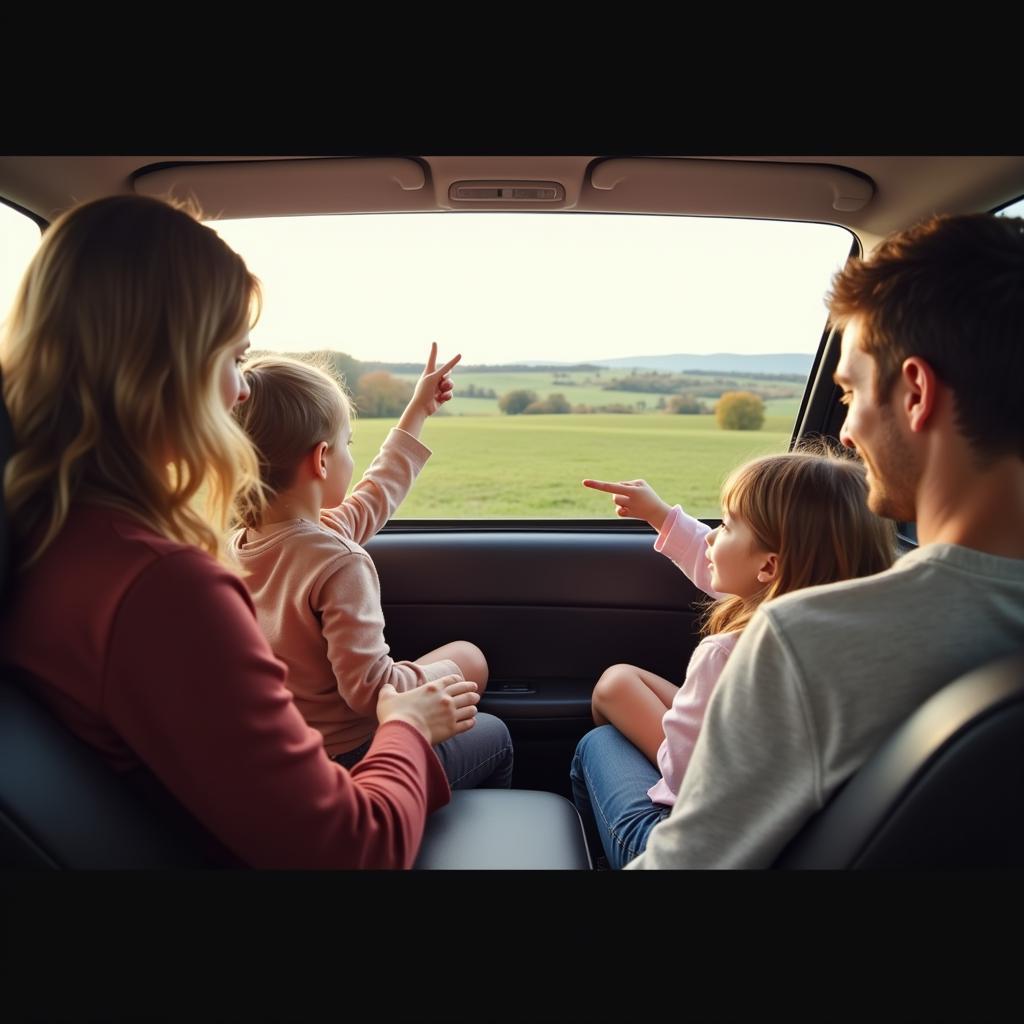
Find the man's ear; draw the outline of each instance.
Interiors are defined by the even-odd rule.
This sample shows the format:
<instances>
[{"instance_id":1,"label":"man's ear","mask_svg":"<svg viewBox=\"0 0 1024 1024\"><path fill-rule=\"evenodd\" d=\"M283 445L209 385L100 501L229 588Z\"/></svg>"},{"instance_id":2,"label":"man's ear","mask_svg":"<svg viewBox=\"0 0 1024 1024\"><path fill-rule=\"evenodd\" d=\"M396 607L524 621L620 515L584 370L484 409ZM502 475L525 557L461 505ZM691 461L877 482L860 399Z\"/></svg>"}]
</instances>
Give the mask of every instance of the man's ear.
<instances>
[{"instance_id":1,"label":"man's ear","mask_svg":"<svg viewBox=\"0 0 1024 1024\"><path fill-rule=\"evenodd\" d=\"M768 584L774 581L778 573L779 566L777 553L769 553L759 569L757 575L758 582Z\"/></svg>"},{"instance_id":2,"label":"man's ear","mask_svg":"<svg viewBox=\"0 0 1024 1024\"><path fill-rule=\"evenodd\" d=\"M326 441L321 441L315 445L311 452L310 461L310 467L314 477L321 479L326 479L327 474L325 456L328 445Z\"/></svg>"},{"instance_id":3,"label":"man's ear","mask_svg":"<svg viewBox=\"0 0 1024 1024\"><path fill-rule=\"evenodd\" d=\"M921 432L932 418L936 404L940 382L936 373L929 363L920 357L913 356L904 360L901 369L901 381L903 388L903 411L912 432Z\"/></svg>"}]
</instances>

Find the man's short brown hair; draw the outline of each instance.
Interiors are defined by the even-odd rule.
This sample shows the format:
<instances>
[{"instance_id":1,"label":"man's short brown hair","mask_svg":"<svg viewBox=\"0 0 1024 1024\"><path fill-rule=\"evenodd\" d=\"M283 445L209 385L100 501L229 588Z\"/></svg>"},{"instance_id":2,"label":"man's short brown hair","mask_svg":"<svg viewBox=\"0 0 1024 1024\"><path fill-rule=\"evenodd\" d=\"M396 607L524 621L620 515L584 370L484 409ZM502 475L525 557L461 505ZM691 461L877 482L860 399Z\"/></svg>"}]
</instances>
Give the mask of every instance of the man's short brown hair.
<instances>
[{"instance_id":1,"label":"man's short brown hair","mask_svg":"<svg viewBox=\"0 0 1024 1024\"><path fill-rule=\"evenodd\" d=\"M889 237L867 259L853 259L835 277L827 300L832 323L841 329L856 315L860 318L862 349L874 358L879 401L888 399L906 357L924 358L954 395L957 425L983 459L1011 454L1024 459L1024 425L1020 397L1024 374L1024 219L981 215L939 216Z\"/></svg>"}]
</instances>

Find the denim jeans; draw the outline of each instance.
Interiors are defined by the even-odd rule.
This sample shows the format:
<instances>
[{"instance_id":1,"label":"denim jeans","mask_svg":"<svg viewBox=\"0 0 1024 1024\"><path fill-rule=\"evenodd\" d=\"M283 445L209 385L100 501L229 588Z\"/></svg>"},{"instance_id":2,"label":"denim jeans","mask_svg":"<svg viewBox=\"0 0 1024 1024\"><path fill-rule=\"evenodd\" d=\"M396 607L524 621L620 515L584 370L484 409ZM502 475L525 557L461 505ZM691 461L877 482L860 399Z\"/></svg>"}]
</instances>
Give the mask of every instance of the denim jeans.
<instances>
[{"instance_id":1,"label":"denim jeans","mask_svg":"<svg viewBox=\"0 0 1024 1024\"><path fill-rule=\"evenodd\" d=\"M489 788L510 788L513 768L513 750L508 728L500 718L486 713L477 713L473 728L433 747L443 767L452 789ZM333 760L350 769L364 757L372 742L372 738L351 751L334 756Z\"/></svg>"},{"instance_id":2,"label":"denim jeans","mask_svg":"<svg viewBox=\"0 0 1024 1024\"><path fill-rule=\"evenodd\" d=\"M606 724L586 734L578 744L571 768L573 799L580 813L593 855L603 848L611 868L620 869L644 850L650 833L657 824L669 815L671 808L651 801L646 792L662 777L657 768L614 727Z\"/></svg>"}]
</instances>

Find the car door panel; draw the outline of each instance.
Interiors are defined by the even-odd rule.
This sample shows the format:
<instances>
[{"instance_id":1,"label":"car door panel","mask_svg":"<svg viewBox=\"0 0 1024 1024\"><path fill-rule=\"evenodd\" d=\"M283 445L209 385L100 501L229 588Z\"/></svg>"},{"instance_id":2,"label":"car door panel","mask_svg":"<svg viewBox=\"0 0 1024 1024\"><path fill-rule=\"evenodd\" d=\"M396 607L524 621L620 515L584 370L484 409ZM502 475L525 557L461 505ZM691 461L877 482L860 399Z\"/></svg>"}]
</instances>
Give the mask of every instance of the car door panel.
<instances>
[{"instance_id":1,"label":"car door panel","mask_svg":"<svg viewBox=\"0 0 1024 1024\"><path fill-rule=\"evenodd\" d=\"M386 635L394 657L412 659L446 642L460 638L477 644L487 656L491 678L480 709L501 716L510 727L518 753L516 785L533 784L565 793L569 761L576 742L592 726L589 695L603 670L616 662L634 663L681 684L690 653L696 644L700 607L707 599L670 561L653 550L654 532L613 528L605 532L569 533L557 531L410 531L399 528L382 532L367 545L380 575Z\"/></svg>"}]
</instances>

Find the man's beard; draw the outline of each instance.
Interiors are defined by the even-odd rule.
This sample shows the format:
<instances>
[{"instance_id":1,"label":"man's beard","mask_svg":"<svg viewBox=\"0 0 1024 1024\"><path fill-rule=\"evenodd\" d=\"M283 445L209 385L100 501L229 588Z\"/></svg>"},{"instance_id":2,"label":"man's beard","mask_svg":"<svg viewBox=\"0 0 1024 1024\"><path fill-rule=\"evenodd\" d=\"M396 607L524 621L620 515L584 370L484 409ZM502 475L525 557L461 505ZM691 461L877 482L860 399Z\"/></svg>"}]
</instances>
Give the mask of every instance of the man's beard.
<instances>
[{"instance_id":1,"label":"man's beard","mask_svg":"<svg viewBox=\"0 0 1024 1024\"><path fill-rule=\"evenodd\" d=\"M919 472L911 450L898 430L894 417L886 411L882 416L878 434L879 440L869 459L864 452L860 453L868 472L869 493L867 502L869 509L877 515L901 522L913 522L916 518L916 494Z\"/></svg>"}]
</instances>

